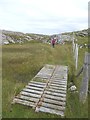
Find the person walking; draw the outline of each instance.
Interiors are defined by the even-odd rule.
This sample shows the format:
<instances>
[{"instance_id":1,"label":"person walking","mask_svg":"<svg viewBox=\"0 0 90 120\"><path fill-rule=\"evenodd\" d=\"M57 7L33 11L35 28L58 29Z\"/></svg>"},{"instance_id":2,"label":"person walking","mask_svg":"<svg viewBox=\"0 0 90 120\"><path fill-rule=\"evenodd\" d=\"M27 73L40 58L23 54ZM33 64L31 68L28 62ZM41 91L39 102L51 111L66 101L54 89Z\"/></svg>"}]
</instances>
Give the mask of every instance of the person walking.
<instances>
[{"instance_id":1,"label":"person walking","mask_svg":"<svg viewBox=\"0 0 90 120\"><path fill-rule=\"evenodd\" d=\"M51 41L52 46L54 49L55 44L55 40L56 42L55 38L52 38Z\"/></svg>"}]
</instances>

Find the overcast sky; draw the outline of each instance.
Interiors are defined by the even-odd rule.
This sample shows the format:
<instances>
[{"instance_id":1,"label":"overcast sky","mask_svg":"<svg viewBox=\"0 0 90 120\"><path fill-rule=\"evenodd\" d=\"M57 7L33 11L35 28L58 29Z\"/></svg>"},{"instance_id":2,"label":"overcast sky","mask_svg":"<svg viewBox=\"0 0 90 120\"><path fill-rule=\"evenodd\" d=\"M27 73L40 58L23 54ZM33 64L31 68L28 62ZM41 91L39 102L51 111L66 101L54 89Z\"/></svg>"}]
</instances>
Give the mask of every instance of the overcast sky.
<instances>
[{"instance_id":1,"label":"overcast sky","mask_svg":"<svg viewBox=\"0 0 90 120\"><path fill-rule=\"evenodd\" d=\"M88 27L88 1L90 0L0 0L0 29L10 30L14 31L18 31L28 33L48 34L52 34L64 32L74 31L78 30L87 29Z\"/></svg>"}]
</instances>

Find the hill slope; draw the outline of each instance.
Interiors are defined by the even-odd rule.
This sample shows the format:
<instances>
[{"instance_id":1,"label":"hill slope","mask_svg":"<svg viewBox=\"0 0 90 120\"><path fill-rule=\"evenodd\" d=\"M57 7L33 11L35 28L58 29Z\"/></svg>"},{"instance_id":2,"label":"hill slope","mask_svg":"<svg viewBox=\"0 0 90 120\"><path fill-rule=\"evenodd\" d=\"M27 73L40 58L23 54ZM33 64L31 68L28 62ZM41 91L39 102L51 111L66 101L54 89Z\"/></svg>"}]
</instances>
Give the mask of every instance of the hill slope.
<instances>
[{"instance_id":1,"label":"hill slope","mask_svg":"<svg viewBox=\"0 0 90 120\"><path fill-rule=\"evenodd\" d=\"M23 43L33 40L41 42L47 42L47 41L49 38L50 37L46 35L34 34L26 33L18 32L10 31L2 30L2 44L6 44L15 43Z\"/></svg>"}]
</instances>

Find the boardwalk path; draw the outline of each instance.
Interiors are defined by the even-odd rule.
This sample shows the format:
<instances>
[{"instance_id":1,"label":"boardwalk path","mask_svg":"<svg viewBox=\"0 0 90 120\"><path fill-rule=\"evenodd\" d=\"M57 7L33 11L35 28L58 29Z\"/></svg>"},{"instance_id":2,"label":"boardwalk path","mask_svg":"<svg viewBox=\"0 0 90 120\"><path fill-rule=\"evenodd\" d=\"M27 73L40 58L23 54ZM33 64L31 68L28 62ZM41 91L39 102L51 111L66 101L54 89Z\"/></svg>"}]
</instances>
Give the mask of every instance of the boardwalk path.
<instances>
[{"instance_id":1,"label":"boardwalk path","mask_svg":"<svg viewBox=\"0 0 90 120\"><path fill-rule=\"evenodd\" d=\"M32 80L32 82L31 80L22 91L14 98L13 103L17 103L33 107L37 113L38 112L41 111L41 112L45 112L59 115L64 116L66 101L66 97L67 81L67 73L68 69L67 66L60 66L56 65L58 66L52 65L45 65L39 72Z\"/></svg>"}]
</instances>

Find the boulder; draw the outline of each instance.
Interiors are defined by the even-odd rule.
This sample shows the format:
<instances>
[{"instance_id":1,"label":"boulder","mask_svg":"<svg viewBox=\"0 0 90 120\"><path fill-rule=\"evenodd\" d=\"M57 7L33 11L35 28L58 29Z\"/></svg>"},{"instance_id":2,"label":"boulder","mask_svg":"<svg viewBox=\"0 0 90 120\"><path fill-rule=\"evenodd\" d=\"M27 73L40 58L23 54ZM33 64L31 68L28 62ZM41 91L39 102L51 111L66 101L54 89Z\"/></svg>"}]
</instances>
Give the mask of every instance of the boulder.
<instances>
[{"instance_id":1,"label":"boulder","mask_svg":"<svg viewBox=\"0 0 90 120\"><path fill-rule=\"evenodd\" d=\"M75 85L72 86L68 89L71 91L76 91L77 89Z\"/></svg>"}]
</instances>

